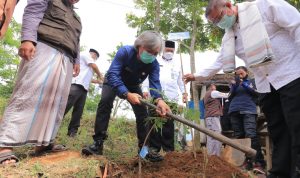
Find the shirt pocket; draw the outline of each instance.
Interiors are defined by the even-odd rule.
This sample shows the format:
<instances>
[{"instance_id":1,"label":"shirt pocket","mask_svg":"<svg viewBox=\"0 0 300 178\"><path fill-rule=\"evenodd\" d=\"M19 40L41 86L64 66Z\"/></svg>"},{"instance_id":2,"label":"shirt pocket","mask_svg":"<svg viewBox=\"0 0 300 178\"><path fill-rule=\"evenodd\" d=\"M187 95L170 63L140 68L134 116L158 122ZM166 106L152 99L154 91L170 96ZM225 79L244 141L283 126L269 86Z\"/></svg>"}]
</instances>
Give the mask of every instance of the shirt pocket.
<instances>
[{"instance_id":1,"label":"shirt pocket","mask_svg":"<svg viewBox=\"0 0 300 178\"><path fill-rule=\"evenodd\" d=\"M177 80L179 75L179 71L177 71L173 69L171 69L171 79L173 80Z\"/></svg>"}]
</instances>

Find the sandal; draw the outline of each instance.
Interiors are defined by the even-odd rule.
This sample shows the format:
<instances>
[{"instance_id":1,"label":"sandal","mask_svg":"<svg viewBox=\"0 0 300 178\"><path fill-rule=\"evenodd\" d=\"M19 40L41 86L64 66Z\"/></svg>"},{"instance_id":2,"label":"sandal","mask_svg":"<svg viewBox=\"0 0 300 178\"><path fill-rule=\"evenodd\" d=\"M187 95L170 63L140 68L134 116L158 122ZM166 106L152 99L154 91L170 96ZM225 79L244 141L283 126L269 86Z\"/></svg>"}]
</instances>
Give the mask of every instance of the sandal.
<instances>
[{"instance_id":1,"label":"sandal","mask_svg":"<svg viewBox=\"0 0 300 178\"><path fill-rule=\"evenodd\" d=\"M6 152L0 153L0 164L2 165L6 165L4 162L10 160L15 160L15 163L8 163L6 164L8 165L12 165L13 164L13 165L18 162L19 162L19 159L15 156L14 152L10 151Z\"/></svg>"},{"instance_id":2,"label":"sandal","mask_svg":"<svg viewBox=\"0 0 300 178\"><path fill-rule=\"evenodd\" d=\"M68 148L64 145L56 144L58 145L52 144L47 145L49 146L42 146L35 150L34 154L31 156L39 156L43 155L47 153L53 153L60 152L68 150Z\"/></svg>"}]
</instances>

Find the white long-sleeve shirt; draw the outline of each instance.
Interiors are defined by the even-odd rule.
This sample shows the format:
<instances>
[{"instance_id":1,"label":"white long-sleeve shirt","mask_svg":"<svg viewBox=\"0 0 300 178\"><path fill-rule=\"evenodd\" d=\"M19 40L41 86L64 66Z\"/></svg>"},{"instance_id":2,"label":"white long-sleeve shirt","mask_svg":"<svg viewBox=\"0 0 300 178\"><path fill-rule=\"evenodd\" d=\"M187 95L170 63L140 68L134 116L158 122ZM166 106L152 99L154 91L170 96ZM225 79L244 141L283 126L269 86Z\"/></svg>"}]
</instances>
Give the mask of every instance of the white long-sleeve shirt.
<instances>
[{"instance_id":1,"label":"white long-sleeve shirt","mask_svg":"<svg viewBox=\"0 0 300 178\"><path fill-rule=\"evenodd\" d=\"M271 42L272 49L276 59L271 64L255 68L249 69L254 73L255 81L258 92L263 93L271 92L270 84L277 90L300 77L300 13L292 6L283 0L256 0L258 8L261 14L263 23L264 23ZM218 57L214 64L210 67L200 71L195 74L196 80L203 80L213 75L222 69L223 63L222 59L223 51L223 46L222 46ZM235 52L238 57L245 60L245 55L240 31L238 23L233 28L236 37L235 46Z\"/></svg>"},{"instance_id":2,"label":"white long-sleeve shirt","mask_svg":"<svg viewBox=\"0 0 300 178\"><path fill-rule=\"evenodd\" d=\"M80 54L80 72L78 76L72 78L72 84L77 84L81 85L88 91L90 83L91 83L93 75L93 71L92 67L88 66L91 64L95 64L95 59L94 61L88 51L84 53Z\"/></svg>"},{"instance_id":3,"label":"white long-sleeve shirt","mask_svg":"<svg viewBox=\"0 0 300 178\"><path fill-rule=\"evenodd\" d=\"M228 98L228 95L230 94L226 93L223 93L216 90L213 90L211 93L211 97L214 98Z\"/></svg>"},{"instance_id":4,"label":"white long-sleeve shirt","mask_svg":"<svg viewBox=\"0 0 300 178\"><path fill-rule=\"evenodd\" d=\"M163 93L165 94L168 99L173 101L178 102L179 98L179 94L178 90L180 90L182 94L183 92L184 94L184 84L182 78L182 73L180 67L181 66L176 63L176 59L174 59L167 61L159 57L157 59L160 65L160 81L162 88ZM143 92L149 92L149 84L148 80L145 80L142 85L142 88Z\"/></svg>"}]
</instances>

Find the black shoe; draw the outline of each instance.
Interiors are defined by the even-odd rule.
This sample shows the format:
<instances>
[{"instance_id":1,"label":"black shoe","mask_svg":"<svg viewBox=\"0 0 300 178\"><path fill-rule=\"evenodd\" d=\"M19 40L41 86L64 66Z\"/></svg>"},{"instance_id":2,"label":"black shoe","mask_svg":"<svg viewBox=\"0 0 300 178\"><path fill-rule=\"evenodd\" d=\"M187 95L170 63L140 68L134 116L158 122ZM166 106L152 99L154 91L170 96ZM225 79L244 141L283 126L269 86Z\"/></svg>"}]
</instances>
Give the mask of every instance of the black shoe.
<instances>
[{"instance_id":1,"label":"black shoe","mask_svg":"<svg viewBox=\"0 0 300 178\"><path fill-rule=\"evenodd\" d=\"M71 132L67 134L68 136L73 138L77 136L77 133L75 132Z\"/></svg>"},{"instance_id":2,"label":"black shoe","mask_svg":"<svg viewBox=\"0 0 300 178\"><path fill-rule=\"evenodd\" d=\"M94 144L91 145L83 148L82 151L82 155L88 156L93 155L103 155L103 141L95 141Z\"/></svg>"},{"instance_id":3,"label":"black shoe","mask_svg":"<svg viewBox=\"0 0 300 178\"><path fill-rule=\"evenodd\" d=\"M163 161L164 158L158 153L156 152L150 152L146 155L145 159L150 161L151 162L158 162Z\"/></svg>"}]
</instances>

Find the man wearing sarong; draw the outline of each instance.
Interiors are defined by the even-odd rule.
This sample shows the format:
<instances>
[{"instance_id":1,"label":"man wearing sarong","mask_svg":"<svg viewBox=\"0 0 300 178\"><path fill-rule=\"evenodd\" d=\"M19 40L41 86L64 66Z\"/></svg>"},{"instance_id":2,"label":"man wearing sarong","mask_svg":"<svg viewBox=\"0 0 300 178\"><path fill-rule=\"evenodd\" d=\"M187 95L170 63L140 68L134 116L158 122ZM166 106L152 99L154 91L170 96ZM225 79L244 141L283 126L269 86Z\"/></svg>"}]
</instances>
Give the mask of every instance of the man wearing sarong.
<instances>
[{"instance_id":1,"label":"man wearing sarong","mask_svg":"<svg viewBox=\"0 0 300 178\"><path fill-rule=\"evenodd\" d=\"M49 151L58 151L65 148L60 145L54 145L53 143L63 117L66 105L73 72L74 69L74 75L78 75L79 71L79 41L82 27L80 19L73 9L78 0L28 0L28 3L24 11L22 27L22 42L19 50L19 54L22 59L21 63L19 67L17 81L12 95L3 116L3 119L0 124L0 164L13 164L19 160L13 153L13 147L21 146L29 144L35 146L35 152L38 153Z\"/></svg>"},{"instance_id":2,"label":"man wearing sarong","mask_svg":"<svg viewBox=\"0 0 300 178\"><path fill-rule=\"evenodd\" d=\"M246 65L254 75L257 91L262 94L260 104L268 123L268 130L273 143L272 163L272 167L269 171L268 178L300 178L300 90L300 14L298 10L283 0L258 0L251 2L245 2L232 5L230 1L222 0L210 0L206 12L206 16L208 20L226 31L222 42L222 46L219 57L214 64L209 68L199 71L196 75L188 74L184 76L186 82L194 80L203 80L219 71L222 67L225 72L230 72L235 68L234 61L235 54L244 61Z\"/></svg>"}]
</instances>

